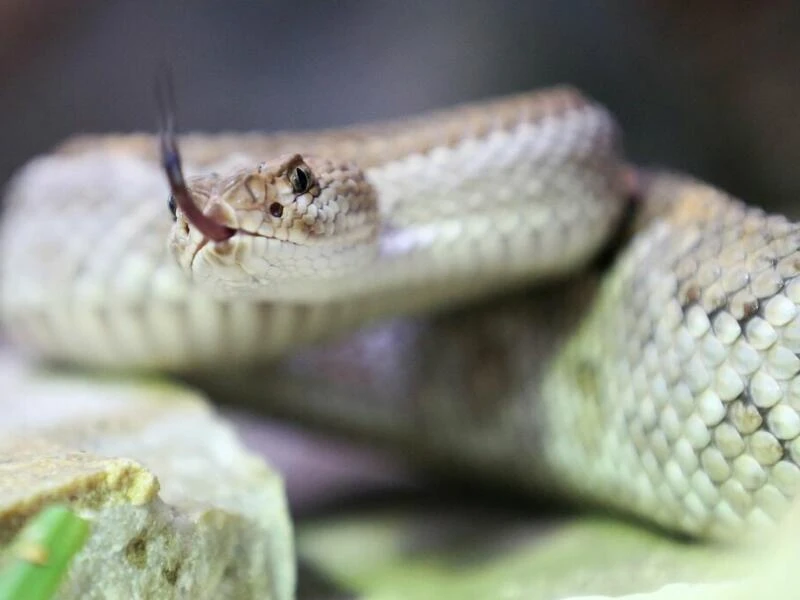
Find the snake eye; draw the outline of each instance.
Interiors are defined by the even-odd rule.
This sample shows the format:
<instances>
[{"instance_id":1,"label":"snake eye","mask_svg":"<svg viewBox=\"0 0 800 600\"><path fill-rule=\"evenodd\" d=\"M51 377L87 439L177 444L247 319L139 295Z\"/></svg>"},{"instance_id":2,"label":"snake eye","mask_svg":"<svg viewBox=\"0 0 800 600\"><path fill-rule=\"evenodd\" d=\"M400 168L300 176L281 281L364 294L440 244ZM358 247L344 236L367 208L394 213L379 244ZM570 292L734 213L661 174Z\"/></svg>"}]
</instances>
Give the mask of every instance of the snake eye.
<instances>
[{"instance_id":1,"label":"snake eye","mask_svg":"<svg viewBox=\"0 0 800 600\"><path fill-rule=\"evenodd\" d=\"M311 177L306 167L300 166L295 166L290 175L290 181L292 185L293 191L296 194L302 194L309 190L311 181Z\"/></svg>"},{"instance_id":2,"label":"snake eye","mask_svg":"<svg viewBox=\"0 0 800 600\"><path fill-rule=\"evenodd\" d=\"M168 207L172 215L174 221L177 220L177 216L176 209L177 211L176 201L173 194L170 194L168 202Z\"/></svg>"}]
</instances>

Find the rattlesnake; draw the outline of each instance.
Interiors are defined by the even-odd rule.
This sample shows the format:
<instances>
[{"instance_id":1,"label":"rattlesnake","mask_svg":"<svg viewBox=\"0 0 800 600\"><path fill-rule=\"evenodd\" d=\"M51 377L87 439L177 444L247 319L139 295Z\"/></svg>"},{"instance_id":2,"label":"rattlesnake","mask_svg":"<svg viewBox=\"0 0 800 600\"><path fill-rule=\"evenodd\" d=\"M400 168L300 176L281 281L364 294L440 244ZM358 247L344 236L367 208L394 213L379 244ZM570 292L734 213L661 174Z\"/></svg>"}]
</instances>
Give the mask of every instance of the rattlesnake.
<instances>
[{"instance_id":1,"label":"rattlesnake","mask_svg":"<svg viewBox=\"0 0 800 600\"><path fill-rule=\"evenodd\" d=\"M412 119L319 132L185 135L178 140L188 177L185 186L174 139L163 137L162 154L173 196L165 183L157 137L145 134L78 137L27 164L9 184L1 232L2 328L21 353L73 367L173 371L248 401L401 445L410 451L515 483L609 505L691 535L730 539L746 528L779 521L800 483L800 228L781 217L768 215L688 176L636 170L623 159L619 131L609 111L570 88L563 87L449 109ZM372 327L343 343L340 336L356 328ZM327 344L320 349L290 354L309 344Z\"/></svg>"}]
</instances>

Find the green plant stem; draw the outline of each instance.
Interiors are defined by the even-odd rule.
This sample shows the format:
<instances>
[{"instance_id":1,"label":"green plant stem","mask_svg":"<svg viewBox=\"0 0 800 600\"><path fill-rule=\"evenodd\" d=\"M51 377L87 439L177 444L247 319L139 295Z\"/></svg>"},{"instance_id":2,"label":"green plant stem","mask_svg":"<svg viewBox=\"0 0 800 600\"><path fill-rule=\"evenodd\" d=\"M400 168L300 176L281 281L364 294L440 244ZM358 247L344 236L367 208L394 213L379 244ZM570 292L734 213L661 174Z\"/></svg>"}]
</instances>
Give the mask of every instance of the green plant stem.
<instances>
[{"instance_id":1,"label":"green plant stem","mask_svg":"<svg viewBox=\"0 0 800 600\"><path fill-rule=\"evenodd\" d=\"M76 515L64 506L55 505L45 509L37 515L22 529L6 551L5 567L0 573L0 600L48 600L53 597L75 554L81 549L89 534L89 523Z\"/></svg>"}]
</instances>

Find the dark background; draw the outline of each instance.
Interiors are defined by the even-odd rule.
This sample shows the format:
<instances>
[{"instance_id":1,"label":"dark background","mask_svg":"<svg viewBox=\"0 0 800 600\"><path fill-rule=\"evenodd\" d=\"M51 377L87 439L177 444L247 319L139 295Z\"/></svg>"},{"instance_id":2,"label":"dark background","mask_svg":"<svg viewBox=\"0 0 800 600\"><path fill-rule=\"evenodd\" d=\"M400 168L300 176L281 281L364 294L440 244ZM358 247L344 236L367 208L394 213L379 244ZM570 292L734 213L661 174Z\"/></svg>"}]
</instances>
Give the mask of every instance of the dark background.
<instances>
[{"instance_id":1,"label":"dark background","mask_svg":"<svg viewBox=\"0 0 800 600\"><path fill-rule=\"evenodd\" d=\"M639 0L373 0L369 1L105 0L0 0L0 181L26 160L75 132L154 130L157 121L153 98L154 77L161 62L171 63L177 82L180 124L187 130L318 128L403 115L436 107L563 82L573 83L608 106L617 116L626 134L627 153L637 162L687 170L753 202L800 217L797 199L800 186L800 6L795 2L746 2ZM286 475L295 510L308 498L319 501L335 481L339 490L391 484L397 474L382 458L353 451L334 442L296 435L292 430L264 429L259 422L244 416L237 420L248 443L270 457Z\"/></svg>"},{"instance_id":2,"label":"dark background","mask_svg":"<svg viewBox=\"0 0 800 600\"><path fill-rule=\"evenodd\" d=\"M639 162L688 170L754 202L797 214L793 203L800 188L800 120L800 5L796 2L745 2L641 0L443 0L373 1L109 0L0 0L0 179L6 180L14 167L72 133L154 129L153 82L160 61L172 64L178 84L180 122L184 129L278 129L328 126L402 115L459 102L562 82L573 83L610 107L624 127L629 155Z\"/></svg>"}]
</instances>

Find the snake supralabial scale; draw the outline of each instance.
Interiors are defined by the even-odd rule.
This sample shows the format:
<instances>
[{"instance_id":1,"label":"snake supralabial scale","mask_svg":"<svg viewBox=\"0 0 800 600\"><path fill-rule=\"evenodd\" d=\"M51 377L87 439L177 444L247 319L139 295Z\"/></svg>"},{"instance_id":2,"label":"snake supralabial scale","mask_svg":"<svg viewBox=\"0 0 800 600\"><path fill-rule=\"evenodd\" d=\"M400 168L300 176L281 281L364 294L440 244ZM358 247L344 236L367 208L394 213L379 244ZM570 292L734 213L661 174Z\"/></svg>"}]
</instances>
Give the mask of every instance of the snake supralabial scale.
<instances>
[{"instance_id":1,"label":"snake supralabial scale","mask_svg":"<svg viewBox=\"0 0 800 600\"><path fill-rule=\"evenodd\" d=\"M183 159L169 164L172 201L158 159L158 140L148 135L79 137L26 165L9 184L0 238L0 306L4 331L22 353L75 367L173 371L196 377L212 391L412 449L419 454L524 486L609 505L692 535L729 539L781 519L800 484L800 230L786 219L750 208L705 184L677 175L635 172L622 158L617 127L608 111L566 87L445 110L405 121L307 133L188 135L179 139Z\"/></svg>"}]
</instances>

